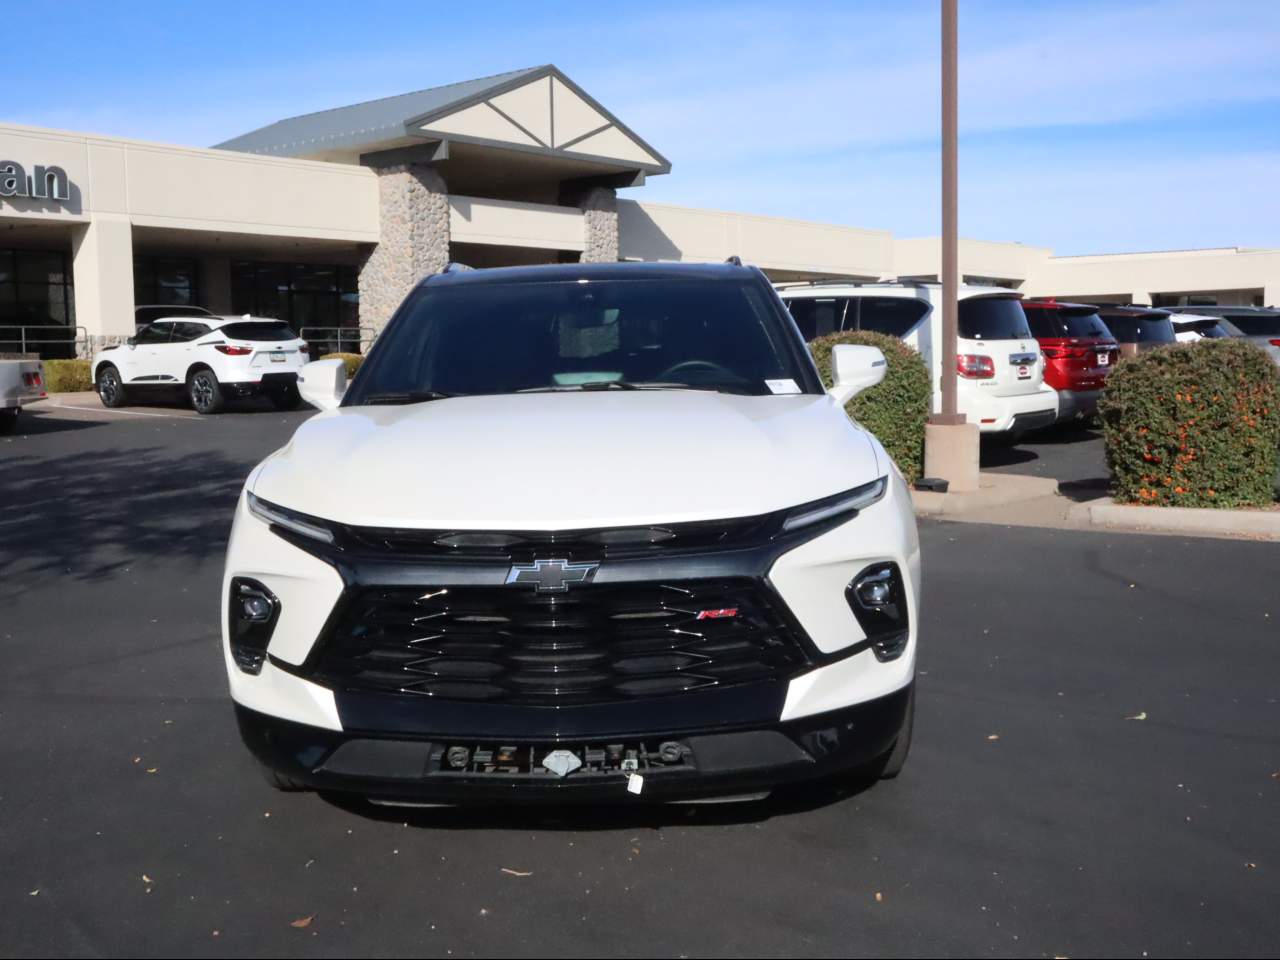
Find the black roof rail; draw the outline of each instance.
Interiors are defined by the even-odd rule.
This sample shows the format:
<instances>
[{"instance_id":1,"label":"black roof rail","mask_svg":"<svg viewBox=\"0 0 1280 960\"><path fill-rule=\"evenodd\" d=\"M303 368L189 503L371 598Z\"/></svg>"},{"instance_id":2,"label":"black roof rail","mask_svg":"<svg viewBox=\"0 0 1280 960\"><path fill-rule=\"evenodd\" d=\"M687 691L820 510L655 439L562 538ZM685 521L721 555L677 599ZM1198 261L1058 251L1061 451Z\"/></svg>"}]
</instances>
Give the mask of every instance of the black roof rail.
<instances>
[{"instance_id":1,"label":"black roof rail","mask_svg":"<svg viewBox=\"0 0 1280 960\"><path fill-rule=\"evenodd\" d=\"M740 256L736 255L730 255L725 261L726 264L741 267L743 264Z\"/></svg>"}]
</instances>

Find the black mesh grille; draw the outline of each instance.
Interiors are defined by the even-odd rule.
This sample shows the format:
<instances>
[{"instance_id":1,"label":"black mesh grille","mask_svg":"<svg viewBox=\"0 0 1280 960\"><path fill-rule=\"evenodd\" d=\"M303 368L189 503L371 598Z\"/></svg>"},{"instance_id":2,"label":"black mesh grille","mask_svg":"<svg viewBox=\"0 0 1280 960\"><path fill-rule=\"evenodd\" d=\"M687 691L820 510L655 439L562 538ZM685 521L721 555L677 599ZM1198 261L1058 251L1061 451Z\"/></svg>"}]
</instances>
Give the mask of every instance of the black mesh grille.
<instances>
[{"instance_id":1,"label":"black mesh grille","mask_svg":"<svg viewBox=\"0 0 1280 960\"><path fill-rule=\"evenodd\" d=\"M526 562L538 556L599 560L728 549L765 542L781 528L779 514L767 514L753 517L659 525L558 531L423 530L346 526L339 528L343 545L356 551L428 559L440 558L481 561Z\"/></svg>"},{"instance_id":2,"label":"black mesh grille","mask_svg":"<svg viewBox=\"0 0 1280 960\"><path fill-rule=\"evenodd\" d=\"M808 663L804 648L764 586L748 578L669 583L591 584L550 596L523 587L367 588L352 592L309 668L317 681L338 689L398 693L462 701L541 705L573 705L627 701L790 677Z\"/></svg>"}]
</instances>

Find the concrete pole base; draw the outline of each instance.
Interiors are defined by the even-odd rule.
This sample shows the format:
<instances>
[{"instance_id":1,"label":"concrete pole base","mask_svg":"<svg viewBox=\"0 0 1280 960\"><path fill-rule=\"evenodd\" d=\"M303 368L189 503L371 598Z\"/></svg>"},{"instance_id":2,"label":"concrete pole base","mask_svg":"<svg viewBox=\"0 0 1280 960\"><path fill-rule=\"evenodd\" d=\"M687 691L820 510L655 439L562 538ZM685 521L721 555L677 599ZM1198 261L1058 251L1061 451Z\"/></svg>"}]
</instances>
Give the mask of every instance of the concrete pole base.
<instances>
[{"instance_id":1,"label":"concrete pole base","mask_svg":"<svg viewBox=\"0 0 1280 960\"><path fill-rule=\"evenodd\" d=\"M927 423L925 430L924 476L949 480L949 492L971 492L979 489L979 426L973 423L947 424Z\"/></svg>"}]
</instances>

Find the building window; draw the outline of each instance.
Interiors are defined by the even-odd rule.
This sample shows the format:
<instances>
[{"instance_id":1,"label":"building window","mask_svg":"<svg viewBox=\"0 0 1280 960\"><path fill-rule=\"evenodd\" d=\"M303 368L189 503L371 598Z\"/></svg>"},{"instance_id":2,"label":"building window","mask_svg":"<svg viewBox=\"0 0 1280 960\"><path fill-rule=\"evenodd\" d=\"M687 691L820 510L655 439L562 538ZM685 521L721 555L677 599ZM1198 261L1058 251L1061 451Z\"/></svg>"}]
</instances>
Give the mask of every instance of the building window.
<instances>
[{"instance_id":1,"label":"building window","mask_svg":"<svg viewBox=\"0 0 1280 960\"><path fill-rule=\"evenodd\" d=\"M318 264L294 264L257 261L234 261L231 266L232 311L283 320L308 341L321 353L343 350L354 353L360 351L358 276L356 268L348 265Z\"/></svg>"},{"instance_id":2,"label":"building window","mask_svg":"<svg viewBox=\"0 0 1280 960\"><path fill-rule=\"evenodd\" d=\"M198 269L195 259L156 257L134 257L134 302L138 305L198 305Z\"/></svg>"},{"instance_id":3,"label":"building window","mask_svg":"<svg viewBox=\"0 0 1280 960\"><path fill-rule=\"evenodd\" d=\"M0 249L0 351L28 351L49 359L73 357L75 336L74 295L68 254L61 251Z\"/></svg>"}]
</instances>

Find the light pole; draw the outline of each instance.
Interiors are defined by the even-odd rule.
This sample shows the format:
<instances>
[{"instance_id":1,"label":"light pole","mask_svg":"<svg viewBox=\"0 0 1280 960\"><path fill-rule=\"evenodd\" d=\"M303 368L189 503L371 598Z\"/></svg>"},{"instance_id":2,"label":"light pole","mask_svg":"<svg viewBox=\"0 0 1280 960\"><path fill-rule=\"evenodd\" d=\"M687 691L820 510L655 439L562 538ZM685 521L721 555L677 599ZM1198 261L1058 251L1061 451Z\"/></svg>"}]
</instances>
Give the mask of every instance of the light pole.
<instances>
[{"instance_id":1,"label":"light pole","mask_svg":"<svg viewBox=\"0 0 1280 960\"><path fill-rule=\"evenodd\" d=\"M941 280L942 292L942 326L943 344L941 364L941 424L964 424L965 417L957 412L957 379L958 245L958 0L942 0L941 62L942 196Z\"/></svg>"},{"instance_id":2,"label":"light pole","mask_svg":"<svg viewBox=\"0 0 1280 960\"><path fill-rule=\"evenodd\" d=\"M951 492L969 492L979 489L979 436L977 424L968 423L965 416L957 410L957 354L959 269L958 250L958 0L941 0L942 225L940 274L942 298L941 345L934 344L940 367L940 410L931 416L926 426L924 471L927 477L947 480Z\"/></svg>"}]
</instances>

